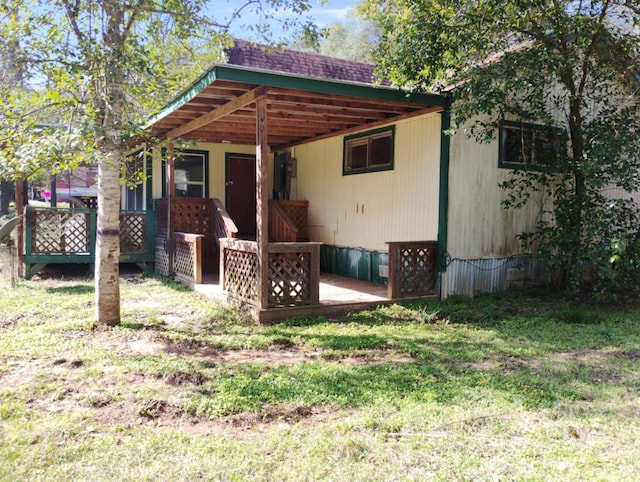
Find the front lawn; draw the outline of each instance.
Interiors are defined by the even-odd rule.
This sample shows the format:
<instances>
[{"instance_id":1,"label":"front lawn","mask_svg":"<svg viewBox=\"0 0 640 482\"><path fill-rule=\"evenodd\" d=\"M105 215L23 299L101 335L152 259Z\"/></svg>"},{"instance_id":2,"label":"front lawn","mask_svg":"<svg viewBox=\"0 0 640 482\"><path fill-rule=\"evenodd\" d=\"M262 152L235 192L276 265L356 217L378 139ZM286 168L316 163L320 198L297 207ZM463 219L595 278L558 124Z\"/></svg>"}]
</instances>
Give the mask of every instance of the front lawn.
<instances>
[{"instance_id":1,"label":"front lawn","mask_svg":"<svg viewBox=\"0 0 640 482\"><path fill-rule=\"evenodd\" d=\"M0 277L0 480L336 480L637 480L640 462L640 306L576 306L548 295L510 294L383 307L334 319L300 318L269 326L258 326L184 288L160 278L137 275L121 279L123 325L113 329L93 326L93 281L81 277L20 282L14 289Z\"/></svg>"}]
</instances>

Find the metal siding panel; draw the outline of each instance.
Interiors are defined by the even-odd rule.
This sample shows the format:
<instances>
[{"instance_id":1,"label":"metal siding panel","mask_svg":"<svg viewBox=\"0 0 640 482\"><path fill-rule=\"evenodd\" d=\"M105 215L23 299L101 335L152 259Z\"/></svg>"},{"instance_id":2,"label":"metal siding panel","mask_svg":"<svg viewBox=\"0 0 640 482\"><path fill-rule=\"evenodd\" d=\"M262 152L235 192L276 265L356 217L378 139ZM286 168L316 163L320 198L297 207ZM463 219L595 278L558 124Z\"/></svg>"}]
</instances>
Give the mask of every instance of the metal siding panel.
<instances>
[{"instance_id":1,"label":"metal siding panel","mask_svg":"<svg viewBox=\"0 0 640 482\"><path fill-rule=\"evenodd\" d=\"M504 290L508 288L507 275L510 269L521 268L523 272L525 285L530 284L544 284L544 272L542 263L534 260L526 261L519 258L494 258L490 259L471 259L467 260L455 259L448 264L447 270L442 276L442 285L441 297L445 298L454 294L472 297L480 293L490 293Z\"/></svg>"}]
</instances>

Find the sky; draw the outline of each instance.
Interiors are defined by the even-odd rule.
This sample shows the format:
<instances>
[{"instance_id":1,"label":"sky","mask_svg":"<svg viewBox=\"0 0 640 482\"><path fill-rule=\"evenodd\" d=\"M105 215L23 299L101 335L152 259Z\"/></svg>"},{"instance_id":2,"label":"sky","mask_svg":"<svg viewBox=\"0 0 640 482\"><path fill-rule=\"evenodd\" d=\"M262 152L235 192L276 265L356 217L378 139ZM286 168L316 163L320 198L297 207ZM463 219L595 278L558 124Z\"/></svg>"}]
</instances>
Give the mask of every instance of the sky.
<instances>
[{"instance_id":1,"label":"sky","mask_svg":"<svg viewBox=\"0 0 640 482\"><path fill-rule=\"evenodd\" d=\"M312 8L304 17L312 20L317 26L322 27L338 21L344 21L349 10L355 7L359 0L329 0L323 5L319 0L309 0ZM242 17L231 26L231 34L236 37L248 40L256 40L255 35L243 26L255 24L258 17L247 8L242 13ZM217 0L213 3L215 6L215 11L211 14L216 18L227 18L238 8L246 3L246 0ZM292 12L281 11L275 13L276 18L283 19L289 16L296 16ZM274 26L274 32L278 28Z\"/></svg>"}]
</instances>

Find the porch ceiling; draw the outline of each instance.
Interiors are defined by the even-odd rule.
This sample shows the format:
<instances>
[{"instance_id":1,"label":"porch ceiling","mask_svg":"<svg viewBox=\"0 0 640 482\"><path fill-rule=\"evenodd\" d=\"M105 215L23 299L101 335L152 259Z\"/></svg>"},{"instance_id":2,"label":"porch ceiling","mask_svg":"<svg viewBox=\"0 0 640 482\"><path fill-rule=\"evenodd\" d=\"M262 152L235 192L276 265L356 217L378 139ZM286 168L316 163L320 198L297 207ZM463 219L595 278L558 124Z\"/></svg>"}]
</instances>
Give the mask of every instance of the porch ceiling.
<instances>
[{"instance_id":1,"label":"porch ceiling","mask_svg":"<svg viewBox=\"0 0 640 482\"><path fill-rule=\"evenodd\" d=\"M345 134L368 127L375 127L391 121L442 110L446 99L442 96L426 94L410 94L396 89L360 84L303 78L284 74L223 65L211 69L187 91L175 100L149 124L152 134L160 139L179 139L254 145L256 141L256 115L255 98L267 96L267 123L269 148L277 149L339 134Z\"/></svg>"}]
</instances>

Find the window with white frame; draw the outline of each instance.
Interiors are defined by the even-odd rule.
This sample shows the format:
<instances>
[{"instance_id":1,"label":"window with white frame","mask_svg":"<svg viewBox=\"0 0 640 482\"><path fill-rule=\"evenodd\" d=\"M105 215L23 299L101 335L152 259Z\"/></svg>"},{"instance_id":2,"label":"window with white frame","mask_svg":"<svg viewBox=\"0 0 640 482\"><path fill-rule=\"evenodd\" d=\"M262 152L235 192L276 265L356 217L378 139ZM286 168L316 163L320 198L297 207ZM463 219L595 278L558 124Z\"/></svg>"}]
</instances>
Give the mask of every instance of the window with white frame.
<instances>
[{"instance_id":1,"label":"window with white frame","mask_svg":"<svg viewBox=\"0 0 640 482\"><path fill-rule=\"evenodd\" d=\"M127 157L125 169L126 173L126 180L123 195L123 208L126 210L134 210L138 211L145 210L146 178L145 170L146 166L144 150L140 150Z\"/></svg>"},{"instance_id":2,"label":"window with white frame","mask_svg":"<svg viewBox=\"0 0 640 482\"><path fill-rule=\"evenodd\" d=\"M208 167L208 153L205 151L183 150L176 153L176 157L174 165L175 181L175 193L176 197L207 197L206 183Z\"/></svg>"},{"instance_id":3,"label":"window with white frame","mask_svg":"<svg viewBox=\"0 0 640 482\"><path fill-rule=\"evenodd\" d=\"M394 140L395 128L392 126L345 137L344 142L343 165L343 175L354 174L387 170L392 170L394 166Z\"/></svg>"}]
</instances>

